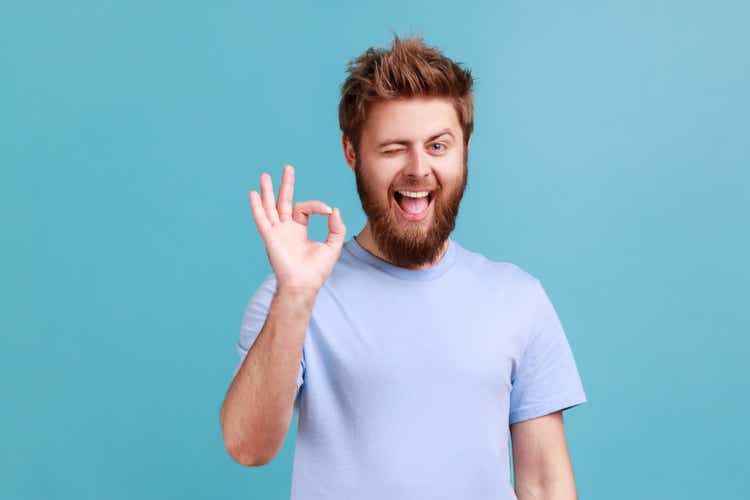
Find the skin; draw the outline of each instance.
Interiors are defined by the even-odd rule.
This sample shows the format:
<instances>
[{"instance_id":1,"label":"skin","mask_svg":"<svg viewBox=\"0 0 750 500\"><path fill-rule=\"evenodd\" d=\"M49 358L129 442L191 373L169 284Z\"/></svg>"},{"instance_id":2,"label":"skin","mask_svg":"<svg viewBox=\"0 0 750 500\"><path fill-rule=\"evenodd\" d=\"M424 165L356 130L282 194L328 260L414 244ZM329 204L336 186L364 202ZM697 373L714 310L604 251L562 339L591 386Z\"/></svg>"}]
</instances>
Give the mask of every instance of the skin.
<instances>
[{"instance_id":1,"label":"skin","mask_svg":"<svg viewBox=\"0 0 750 500\"><path fill-rule=\"evenodd\" d=\"M576 487L573 470L566 441L562 410L539 417L515 423L510 426L512 441L514 472L514 489L518 500L534 500L541 499L577 500Z\"/></svg>"},{"instance_id":2,"label":"skin","mask_svg":"<svg viewBox=\"0 0 750 500\"><path fill-rule=\"evenodd\" d=\"M448 99L422 97L377 102L371 106L362 133L358 155L352 142L343 134L342 141L345 159L357 178L358 192L369 221L356 237L358 242L371 253L392 264L411 269L422 269L430 267L441 258L447 249L447 239L454 227L459 205L466 186L468 146L464 148L463 134L455 108ZM410 221L401 217L393 195L398 188L413 191L432 191L432 205L426 219L419 221Z\"/></svg>"},{"instance_id":3,"label":"skin","mask_svg":"<svg viewBox=\"0 0 750 500\"><path fill-rule=\"evenodd\" d=\"M264 171L260 177L261 193L250 191L250 203L254 219L277 278L277 291L271 303L267 319L232 383L222 406L221 420L225 446L231 456L244 465L255 466L267 464L278 453L290 425L296 391L295 381L301 357L305 333L317 294L339 257L346 235L346 229L339 211L318 200L293 203L294 168L286 164L277 202L274 196L271 176ZM447 248L447 234L452 230L466 183L469 140L465 149L457 113L447 99L413 98L378 103L372 106L362 134L359 156L345 135L342 140L345 159L358 178L358 187L365 211L380 216L380 225L369 220L356 237L363 247L383 260L414 269L428 269L443 256ZM576 499L576 488L565 435L561 411L511 425L515 490L519 500L544 499ZM399 218L392 193L396 188L415 190L434 190L434 204L425 220L415 222ZM309 240L307 230L309 217L313 214L328 216L329 233L325 242ZM402 143L382 145L385 139L398 138ZM436 137L441 130L449 132Z\"/></svg>"}]
</instances>

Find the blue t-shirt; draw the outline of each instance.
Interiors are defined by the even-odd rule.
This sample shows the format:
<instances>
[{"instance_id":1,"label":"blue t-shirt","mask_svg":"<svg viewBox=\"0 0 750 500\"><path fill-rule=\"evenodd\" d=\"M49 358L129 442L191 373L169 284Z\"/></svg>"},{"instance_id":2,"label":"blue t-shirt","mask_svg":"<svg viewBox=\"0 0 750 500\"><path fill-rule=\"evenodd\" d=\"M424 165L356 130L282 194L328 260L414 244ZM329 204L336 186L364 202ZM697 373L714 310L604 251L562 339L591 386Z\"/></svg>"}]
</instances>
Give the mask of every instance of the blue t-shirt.
<instances>
[{"instance_id":1,"label":"blue t-shirt","mask_svg":"<svg viewBox=\"0 0 750 500\"><path fill-rule=\"evenodd\" d=\"M291 500L402 500L437 499L507 500L516 499L510 479L509 425L587 402L569 343L555 311L539 280L512 263L493 261L466 249L450 238L448 250L438 263L427 269L413 270L395 266L373 255L352 238L346 241L335 267L318 294L305 337L293 414L298 418L291 491ZM241 360L236 372L263 325L277 283L272 272L252 295L243 317L238 348Z\"/></svg>"}]
</instances>

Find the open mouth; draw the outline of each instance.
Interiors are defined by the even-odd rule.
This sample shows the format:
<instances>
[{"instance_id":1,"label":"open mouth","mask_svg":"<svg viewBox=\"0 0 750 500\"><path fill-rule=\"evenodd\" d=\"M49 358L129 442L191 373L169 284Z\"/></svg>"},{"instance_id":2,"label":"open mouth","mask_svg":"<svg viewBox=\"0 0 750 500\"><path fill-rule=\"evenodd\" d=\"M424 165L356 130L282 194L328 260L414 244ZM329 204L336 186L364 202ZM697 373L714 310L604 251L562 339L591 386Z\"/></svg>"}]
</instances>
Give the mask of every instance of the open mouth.
<instances>
[{"instance_id":1,"label":"open mouth","mask_svg":"<svg viewBox=\"0 0 750 500\"><path fill-rule=\"evenodd\" d=\"M394 198L399 212L402 218L411 221L418 221L424 219L427 215L432 205L433 195L433 191L410 191L403 193L394 190Z\"/></svg>"}]
</instances>

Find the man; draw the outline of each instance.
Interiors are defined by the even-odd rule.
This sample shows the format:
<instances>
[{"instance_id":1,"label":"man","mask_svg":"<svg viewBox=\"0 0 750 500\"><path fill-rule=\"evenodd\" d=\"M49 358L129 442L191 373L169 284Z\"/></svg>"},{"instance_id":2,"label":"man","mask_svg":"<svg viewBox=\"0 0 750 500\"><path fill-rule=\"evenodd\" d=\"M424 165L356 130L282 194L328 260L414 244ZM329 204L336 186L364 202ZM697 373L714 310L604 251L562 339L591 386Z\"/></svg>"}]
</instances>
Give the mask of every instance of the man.
<instances>
[{"instance_id":1,"label":"man","mask_svg":"<svg viewBox=\"0 0 750 500\"><path fill-rule=\"evenodd\" d=\"M269 174L261 173L261 193L250 191L250 205L273 270L254 293L245 310L238 347L241 358L220 414L226 447L233 459L250 467L269 463L281 447L294 414L299 415L292 481L292 500L407 499L576 499L576 489L564 432L562 411L587 401L566 335L540 281L512 263L492 261L450 239L467 180L467 157L473 125L472 76L437 50L423 45L420 38L395 39L390 50L370 49L350 63L339 110L344 156L354 175L368 223L355 238L345 239L346 229L339 211L318 200L293 203L294 168L285 165L277 202ZM307 221L311 214L327 215L329 234L325 242L307 240ZM512 435L514 486L509 479L508 429Z\"/></svg>"}]
</instances>

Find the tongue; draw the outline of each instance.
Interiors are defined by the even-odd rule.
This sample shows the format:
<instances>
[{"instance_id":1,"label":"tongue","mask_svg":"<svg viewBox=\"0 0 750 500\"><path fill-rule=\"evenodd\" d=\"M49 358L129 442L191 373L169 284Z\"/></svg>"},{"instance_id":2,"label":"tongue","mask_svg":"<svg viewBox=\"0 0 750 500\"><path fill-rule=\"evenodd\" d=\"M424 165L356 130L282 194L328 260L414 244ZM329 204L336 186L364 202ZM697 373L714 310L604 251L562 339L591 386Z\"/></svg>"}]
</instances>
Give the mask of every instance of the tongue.
<instances>
[{"instance_id":1,"label":"tongue","mask_svg":"<svg viewBox=\"0 0 750 500\"><path fill-rule=\"evenodd\" d=\"M422 212L428 205L428 197L413 198L409 197L403 196L399 203L402 208L405 212L413 214L417 214Z\"/></svg>"}]
</instances>

